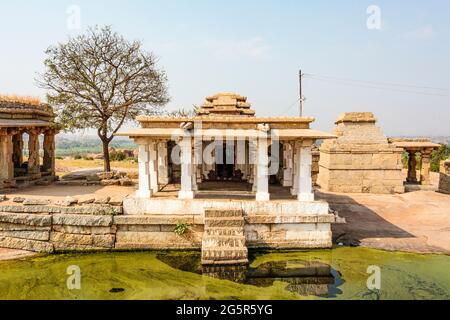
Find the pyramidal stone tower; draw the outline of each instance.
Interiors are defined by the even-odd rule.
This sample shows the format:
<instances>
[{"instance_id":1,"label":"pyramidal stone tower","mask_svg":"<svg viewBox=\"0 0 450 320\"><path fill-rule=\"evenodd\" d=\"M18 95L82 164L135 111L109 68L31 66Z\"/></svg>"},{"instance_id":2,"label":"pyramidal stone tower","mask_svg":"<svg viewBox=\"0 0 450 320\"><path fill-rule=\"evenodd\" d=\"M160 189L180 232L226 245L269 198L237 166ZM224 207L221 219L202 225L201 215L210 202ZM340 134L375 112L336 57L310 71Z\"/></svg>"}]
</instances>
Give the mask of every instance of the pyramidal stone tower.
<instances>
[{"instance_id":1,"label":"pyramidal stone tower","mask_svg":"<svg viewBox=\"0 0 450 320\"><path fill-rule=\"evenodd\" d=\"M403 150L391 144L376 124L377 120L373 114L368 112L358 112L354 113L345 113L338 118L333 132L339 139L325 141L320 148L319 174L317 184L324 190L333 192L352 193L376 193L380 194L403 193L404 189L402 170L402 156Z\"/></svg>"}]
</instances>

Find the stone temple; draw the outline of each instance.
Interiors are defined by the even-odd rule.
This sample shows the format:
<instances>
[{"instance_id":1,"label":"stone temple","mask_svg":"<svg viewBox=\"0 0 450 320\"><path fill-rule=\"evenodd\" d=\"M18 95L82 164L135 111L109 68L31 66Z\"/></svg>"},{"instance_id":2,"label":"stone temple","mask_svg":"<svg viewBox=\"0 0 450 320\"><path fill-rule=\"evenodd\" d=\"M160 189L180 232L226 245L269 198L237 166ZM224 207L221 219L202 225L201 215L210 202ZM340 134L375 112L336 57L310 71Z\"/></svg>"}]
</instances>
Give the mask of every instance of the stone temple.
<instances>
[{"instance_id":1,"label":"stone temple","mask_svg":"<svg viewBox=\"0 0 450 320\"><path fill-rule=\"evenodd\" d=\"M173 220L179 215L193 215L198 233L202 240L202 259L204 264L215 264L247 262L247 248L277 248L282 249L315 248L328 248L332 246L331 224L336 222L336 216L330 212L328 203L316 200L313 188L312 173L312 147L317 139L333 139L334 135L311 129L310 125L315 119L306 117L257 117L245 97L232 93L221 93L207 98L205 103L197 110L195 116L178 118L142 116L138 118L141 128L119 134L132 138L139 146L139 188L135 197L124 200L124 214L140 216L150 215Z\"/></svg>"},{"instance_id":2,"label":"stone temple","mask_svg":"<svg viewBox=\"0 0 450 320\"><path fill-rule=\"evenodd\" d=\"M0 99L0 168L0 189L5 188L19 186L26 186L32 184L47 183L55 180L55 141L56 127L54 123L54 114L52 108L43 104L32 103L25 101L4 101ZM25 147L28 151L27 158L24 160L24 151ZM24 136L28 136L27 145L24 144ZM40 152L41 141L43 147L42 154ZM41 155L44 163L40 163Z\"/></svg>"},{"instance_id":3,"label":"stone temple","mask_svg":"<svg viewBox=\"0 0 450 320\"><path fill-rule=\"evenodd\" d=\"M334 140L326 141L320 146L320 169L317 184L324 190L333 192L350 193L404 193L404 187L402 171L403 167L402 160L403 149L391 144L376 124L377 120L373 114L368 112L356 112L342 114L336 122L336 126L333 132L338 138Z\"/></svg>"}]
</instances>

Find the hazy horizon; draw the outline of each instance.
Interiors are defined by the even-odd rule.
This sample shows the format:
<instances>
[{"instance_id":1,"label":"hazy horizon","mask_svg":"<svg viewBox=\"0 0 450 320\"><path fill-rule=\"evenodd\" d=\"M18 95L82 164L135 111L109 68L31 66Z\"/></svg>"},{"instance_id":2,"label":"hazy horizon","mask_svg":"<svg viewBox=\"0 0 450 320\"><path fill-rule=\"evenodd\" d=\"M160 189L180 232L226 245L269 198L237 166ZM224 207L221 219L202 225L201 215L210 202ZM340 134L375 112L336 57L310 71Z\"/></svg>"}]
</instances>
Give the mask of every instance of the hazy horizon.
<instances>
[{"instance_id":1,"label":"hazy horizon","mask_svg":"<svg viewBox=\"0 0 450 320\"><path fill-rule=\"evenodd\" d=\"M450 136L450 21L447 16L450 8L450 2L436 0L425 2L395 1L348 1L344 3L333 1L265 1L227 2L215 3L208 1L127 1L56 1L48 0L33 2L21 1L0 3L0 35L3 41L0 63L0 93L38 96L44 98L46 93L35 85L36 73L43 71L44 49L85 31L88 26L109 25L130 40L141 40L146 50L153 51L159 58L159 66L167 71L171 101L167 106L168 110L187 109L202 103L205 97L221 91L232 91L247 96L258 116L298 116L298 69L308 74L304 79L305 115L315 117L314 128L331 131L339 114L352 111L372 111L379 120L379 125L387 136ZM379 28L369 28L368 23L373 15L373 4L379 9ZM79 11L79 29L76 17Z\"/></svg>"}]
</instances>

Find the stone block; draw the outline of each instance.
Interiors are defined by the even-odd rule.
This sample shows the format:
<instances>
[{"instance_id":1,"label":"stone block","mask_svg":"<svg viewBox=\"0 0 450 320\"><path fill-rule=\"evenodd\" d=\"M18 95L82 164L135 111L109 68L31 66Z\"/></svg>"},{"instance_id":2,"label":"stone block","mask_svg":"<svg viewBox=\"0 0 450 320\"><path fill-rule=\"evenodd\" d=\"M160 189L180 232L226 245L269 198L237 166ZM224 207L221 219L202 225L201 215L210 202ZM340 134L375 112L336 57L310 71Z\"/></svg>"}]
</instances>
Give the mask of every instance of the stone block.
<instances>
[{"instance_id":1,"label":"stone block","mask_svg":"<svg viewBox=\"0 0 450 320\"><path fill-rule=\"evenodd\" d=\"M122 206L123 204L123 199L125 199L121 196L113 196L109 201L109 205L116 206Z\"/></svg>"},{"instance_id":2,"label":"stone block","mask_svg":"<svg viewBox=\"0 0 450 320\"><path fill-rule=\"evenodd\" d=\"M64 225L81 226L104 227L108 227L112 226L113 222L113 216L105 216L83 215L76 215L55 214L53 217L53 225Z\"/></svg>"},{"instance_id":3,"label":"stone block","mask_svg":"<svg viewBox=\"0 0 450 320\"><path fill-rule=\"evenodd\" d=\"M25 198L21 197L14 197L12 200L13 202L18 203L23 203L25 200Z\"/></svg>"},{"instance_id":4,"label":"stone block","mask_svg":"<svg viewBox=\"0 0 450 320\"><path fill-rule=\"evenodd\" d=\"M5 248L24 250L35 252L44 253L51 253L55 250L52 244L48 242L32 240L15 238L9 237L4 237L0 236L0 247Z\"/></svg>"},{"instance_id":5,"label":"stone block","mask_svg":"<svg viewBox=\"0 0 450 320\"><path fill-rule=\"evenodd\" d=\"M52 222L52 217L47 215L36 215L8 213L0 213L0 223L5 223L22 225L35 226L41 227L50 226Z\"/></svg>"},{"instance_id":6,"label":"stone block","mask_svg":"<svg viewBox=\"0 0 450 320\"><path fill-rule=\"evenodd\" d=\"M78 203L79 204L81 205L90 204L94 203L95 199L96 198L92 195L82 195L77 197Z\"/></svg>"},{"instance_id":7,"label":"stone block","mask_svg":"<svg viewBox=\"0 0 450 320\"><path fill-rule=\"evenodd\" d=\"M100 204L104 205L109 203L107 202L109 202L111 198L108 196L97 196L99 195L95 196L94 204Z\"/></svg>"},{"instance_id":8,"label":"stone block","mask_svg":"<svg viewBox=\"0 0 450 320\"><path fill-rule=\"evenodd\" d=\"M40 199L28 198L30 199L26 199L23 201L23 205L28 206L33 206L48 205L50 204L50 200L46 199Z\"/></svg>"},{"instance_id":9,"label":"stone block","mask_svg":"<svg viewBox=\"0 0 450 320\"><path fill-rule=\"evenodd\" d=\"M53 225L52 230L57 232L64 233L76 234L97 235L114 234L116 231L116 226L108 227L99 227L83 226L61 225Z\"/></svg>"},{"instance_id":10,"label":"stone block","mask_svg":"<svg viewBox=\"0 0 450 320\"><path fill-rule=\"evenodd\" d=\"M48 241L50 232L48 231L0 231L0 237L6 237L24 239L33 240L44 241Z\"/></svg>"}]
</instances>

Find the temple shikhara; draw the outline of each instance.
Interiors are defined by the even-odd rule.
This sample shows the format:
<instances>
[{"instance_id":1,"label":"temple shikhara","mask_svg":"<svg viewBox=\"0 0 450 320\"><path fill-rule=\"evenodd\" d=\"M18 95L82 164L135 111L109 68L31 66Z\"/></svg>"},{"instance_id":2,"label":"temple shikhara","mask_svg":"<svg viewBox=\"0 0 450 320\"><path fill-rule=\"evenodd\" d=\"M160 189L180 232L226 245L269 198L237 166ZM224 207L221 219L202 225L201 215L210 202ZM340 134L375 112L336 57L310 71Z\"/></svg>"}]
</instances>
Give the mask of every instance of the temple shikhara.
<instances>
[{"instance_id":1,"label":"temple shikhara","mask_svg":"<svg viewBox=\"0 0 450 320\"><path fill-rule=\"evenodd\" d=\"M54 121L55 116L51 107L37 102L31 102L24 99L4 99L0 98L0 189L5 188L19 186L27 186L31 184L47 183L55 180L55 141L56 127ZM42 154L42 163L40 162L41 154L39 137L41 137L43 147ZM28 137L26 146L24 143L24 135ZM24 154L27 156L24 160Z\"/></svg>"}]
</instances>

